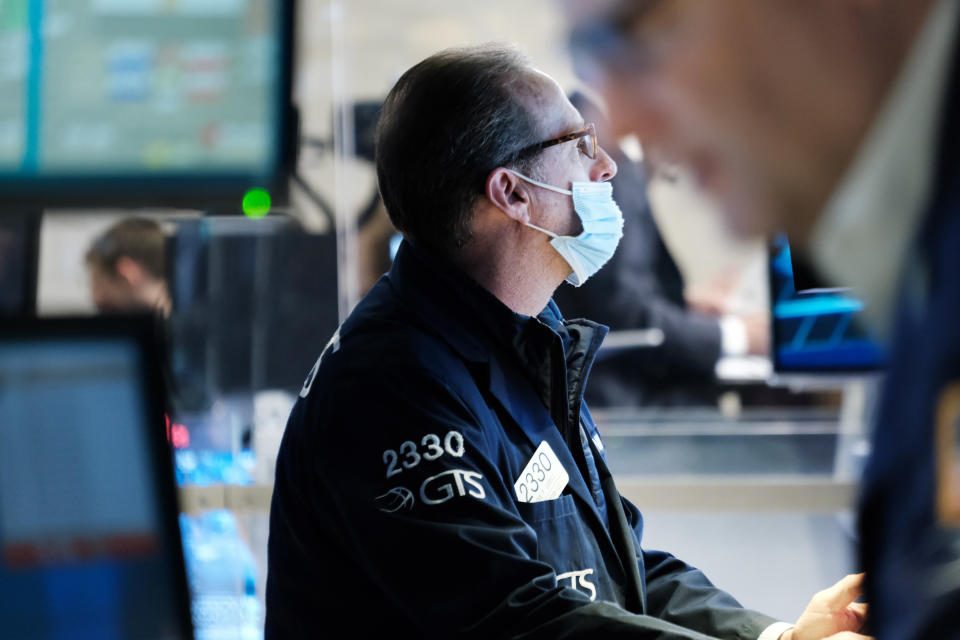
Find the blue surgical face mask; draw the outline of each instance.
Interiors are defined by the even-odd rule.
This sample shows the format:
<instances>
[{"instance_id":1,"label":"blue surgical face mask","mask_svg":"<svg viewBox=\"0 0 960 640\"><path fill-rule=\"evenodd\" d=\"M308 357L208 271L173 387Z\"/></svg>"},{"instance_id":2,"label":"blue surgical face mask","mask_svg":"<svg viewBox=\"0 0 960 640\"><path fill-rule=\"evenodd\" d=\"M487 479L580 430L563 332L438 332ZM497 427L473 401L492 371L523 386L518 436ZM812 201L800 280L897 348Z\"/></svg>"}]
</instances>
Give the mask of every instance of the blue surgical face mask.
<instances>
[{"instance_id":1,"label":"blue surgical face mask","mask_svg":"<svg viewBox=\"0 0 960 640\"><path fill-rule=\"evenodd\" d=\"M573 182L570 191L537 181L515 171L510 171L531 184L563 194L572 196L574 209L580 219L583 231L577 236L562 236L530 223L525 223L530 227L551 236L550 244L566 261L572 270L566 281L578 287L599 270L614 254L622 236L623 218L619 207L612 198L612 184L608 182Z\"/></svg>"}]
</instances>

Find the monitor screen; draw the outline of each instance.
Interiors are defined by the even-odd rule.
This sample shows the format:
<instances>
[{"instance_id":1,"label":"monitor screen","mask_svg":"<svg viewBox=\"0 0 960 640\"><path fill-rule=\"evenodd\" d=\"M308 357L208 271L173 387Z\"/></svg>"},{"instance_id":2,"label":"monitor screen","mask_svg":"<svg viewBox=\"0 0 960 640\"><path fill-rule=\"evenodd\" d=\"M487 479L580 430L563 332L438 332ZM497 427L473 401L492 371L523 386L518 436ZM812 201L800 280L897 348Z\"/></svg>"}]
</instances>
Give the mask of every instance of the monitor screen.
<instances>
[{"instance_id":1,"label":"monitor screen","mask_svg":"<svg viewBox=\"0 0 960 640\"><path fill-rule=\"evenodd\" d=\"M881 346L864 325L862 313L864 304L853 289L842 287L819 287L815 277L792 252L786 236L780 235L772 241L770 252L771 313L773 340L772 354L776 373L838 373L875 370L883 367L884 355Z\"/></svg>"},{"instance_id":2,"label":"monitor screen","mask_svg":"<svg viewBox=\"0 0 960 640\"><path fill-rule=\"evenodd\" d=\"M0 0L0 182L5 200L25 200L53 206L97 203L159 205L168 202L202 207L230 197L238 208L246 187L275 188L289 151L289 0Z\"/></svg>"},{"instance_id":3,"label":"monitor screen","mask_svg":"<svg viewBox=\"0 0 960 640\"><path fill-rule=\"evenodd\" d=\"M156 399L157 381L145 333L132 321L85 319L69 323L44 321L0 331L0 609L4 637L58 638L189 638L189 604L173 494L174 478L164 434L163 413Z\"/></svg>"}]
</instances>

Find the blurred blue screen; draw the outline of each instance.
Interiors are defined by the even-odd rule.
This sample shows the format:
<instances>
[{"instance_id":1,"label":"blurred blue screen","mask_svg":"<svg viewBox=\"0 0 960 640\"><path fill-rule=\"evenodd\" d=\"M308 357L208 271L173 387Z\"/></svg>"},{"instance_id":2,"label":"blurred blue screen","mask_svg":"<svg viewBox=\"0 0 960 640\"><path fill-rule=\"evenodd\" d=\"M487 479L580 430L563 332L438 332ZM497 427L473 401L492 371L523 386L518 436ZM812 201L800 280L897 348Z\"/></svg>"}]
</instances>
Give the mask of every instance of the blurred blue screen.
<instances>
[{"instance_id":1,"label":"blurred blue screen","mask_svg":"<svg viewBox=\"0 0 960 640\"><path fill-rule=\"evenodd\" d=\"M771 315L773 326L773 357L775 370L779 373L800 372L839 372L880 369L884 361L883 351L879 343L864 326L862 315L864 304L850 288L826 288L816 287L799 273L786 236L780 235L772 242L770 258L771 298Z\"/></svg>"},{"instance_id":2,"label":"blurred blue screen","mask_svg":"<svg viewBox=\"0 0 960 640\"><path fill-rule=\"evenodd\" d=\"M7 638L180 638L175 574L171 568L156 485L162 476L157 472L147 435L154 422L148 414L139 347L135 341L119 338L0 340L0 635Z\"/></svg>"}]
</instances>

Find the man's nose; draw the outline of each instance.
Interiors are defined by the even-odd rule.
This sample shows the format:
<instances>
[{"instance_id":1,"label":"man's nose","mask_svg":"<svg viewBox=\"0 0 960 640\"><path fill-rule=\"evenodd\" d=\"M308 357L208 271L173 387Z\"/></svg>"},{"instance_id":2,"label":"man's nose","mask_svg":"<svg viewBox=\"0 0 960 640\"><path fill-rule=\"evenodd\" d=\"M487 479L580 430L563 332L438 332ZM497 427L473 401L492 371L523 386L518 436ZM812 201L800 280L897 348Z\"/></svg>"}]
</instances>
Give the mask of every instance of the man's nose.
<instances>
[{"instance_id":1,"label":"man's nose","mask_svg":"<svg viewBox=\"0 0 960 640\"><path fill-rule=\"evenodd\" d=\"M602 147L598 147L598 154L591 167L589 174L590 180L596 182L601 182L610 180L617 174L617 167L616 163Z\"/></svg>"}]
</instances>

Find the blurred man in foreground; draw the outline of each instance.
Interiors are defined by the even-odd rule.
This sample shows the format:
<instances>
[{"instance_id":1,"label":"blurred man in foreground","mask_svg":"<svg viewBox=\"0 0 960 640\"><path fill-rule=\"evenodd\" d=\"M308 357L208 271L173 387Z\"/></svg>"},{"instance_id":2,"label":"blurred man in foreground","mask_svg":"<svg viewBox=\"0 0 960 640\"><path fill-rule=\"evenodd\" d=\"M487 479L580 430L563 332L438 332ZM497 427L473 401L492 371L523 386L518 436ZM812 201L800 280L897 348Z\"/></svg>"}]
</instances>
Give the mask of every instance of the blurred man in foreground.
<instances>
[{"instance_id":1,"label":"blurred man in foreground","mask_svg":"<svg viewBox=\"0 0 960 640\"><path fill-rule=\"evenodd\" d=\"M571 43L580 73L606 97L617 132L638 134L646 150L662 159L686 166L720 205L731 228L745 235L786 231L792 242L808 253L822 276L833 283L856 286L867 300L867 312L880 333L891 337L890 364L860 504L861 555L874 630L885 638L946 638L960 635L960 435L960 124L954 116L960 106L960 72L955 64L960 3L953 0L722 0L565 0L571 19Z\"/></svg>"}]
</instances>

